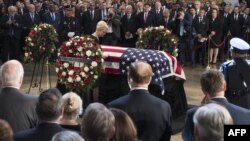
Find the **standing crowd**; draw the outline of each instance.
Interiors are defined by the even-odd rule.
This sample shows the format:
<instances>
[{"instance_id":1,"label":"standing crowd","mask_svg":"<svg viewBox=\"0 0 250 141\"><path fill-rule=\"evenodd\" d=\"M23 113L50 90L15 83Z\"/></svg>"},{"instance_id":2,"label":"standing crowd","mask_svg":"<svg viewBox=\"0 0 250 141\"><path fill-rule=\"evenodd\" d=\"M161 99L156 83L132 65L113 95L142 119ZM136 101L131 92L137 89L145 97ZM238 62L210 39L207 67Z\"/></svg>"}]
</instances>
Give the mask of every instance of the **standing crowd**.
<instances>
[{"instance_id":1,"label":"standing crowd","mask_svg":"<svg viewBox=\"0 0 250 141\"><path fill-rule=\"evenodd\" d=\"M184 66L189 60L193 66L199 63L205 66L205 60L212 64L217 63L218 55L222 59L229 49L226 45L230 35L230 49L233 60L222 64L221 71L215 70L208 70L202 73L200 80L201 88L205 96L201 106L188 110L182 135L184 141L222 141L224 137L224 124L250 124L249 91L250 81L248 75L242 75L250 72L249 62L245 60L250 47L248 36L250 22L249 9L244 1L238 5L230 5L223 3L219 5L214 0L204 3L197 1L182 1L172 2L150 1L146 2L136 1L103 0L95 1L82 1L66 0L59 3L52 1L17 1L13 0L9 1L0 1L1 9L1 49L3 65L0 70L1 87L0 92L0 120L0 140L8 141L69 141L73 140L84 141L170 141L172 133L172 112L168 102L154 96L147 90L153 75L152 67L148 63L141 61L132 62L128 68L127 81L130 88L129 93L104 105L100 103L90 103L86 109L82 109L83 101L74 91L63 94L56 88L50 88L40 93L38 97L22 93L20 89L24 78L24 70L20 61L24 39L28 34L31 27L39 23L48 23L54 26L59 35L60 43L75 35L90 35L102 44L135 47L135 42L138 37L137 31L150 26L163 26L171 30L179 39L178 47L180 52L179 59Z\"/></svg>"},{"instance_id":2,"label":"standing crowd","mask_svg":"<svg viewBox=\"0 0 250 141\"><path fill-rule=\"evenodd\" d=\"M228 41L233 37L238 37L250 42L250 15L249 17L250 10L249 6L244 0L236 6L226 2L219 3L214 0L204 1L193 0L161 1L148 0L143 2L139 0L132 1L126 0L99 0L93 1L84 0L80 1L74 0L55 1L51 0L16 0L8 1L0 0L0 15L1 23L0 27L1 45L1 55L3 62L9 59L21 59L23 45L25 47L24 40L33 26L40 23L47 23L54 26L59 35L59 39L58 48L63 41L67 41L69 37L76 35L90 35L95 32L96 26L99 21L105 21L109 27L102 33L105 34L100 40L101 44L117 46L134 47L137 40L139 31L148 27L152 27L163 26L168 29L179 38L178 44L179 54L179 60L183 66L189 62L193 67L197 64L205 65L208 58L208 63L214 64L217 63L218 57L221 61L230 57L229 52Z\"/></svg>"}]
</instances>

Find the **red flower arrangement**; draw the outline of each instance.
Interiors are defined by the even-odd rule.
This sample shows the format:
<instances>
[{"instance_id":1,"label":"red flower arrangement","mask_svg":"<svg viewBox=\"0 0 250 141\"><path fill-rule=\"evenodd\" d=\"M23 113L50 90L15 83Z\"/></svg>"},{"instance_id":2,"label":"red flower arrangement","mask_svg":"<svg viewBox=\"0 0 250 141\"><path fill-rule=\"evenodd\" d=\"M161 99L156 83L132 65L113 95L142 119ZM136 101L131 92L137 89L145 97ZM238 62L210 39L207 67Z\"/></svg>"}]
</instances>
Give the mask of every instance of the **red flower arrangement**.
<instances>
[{"instance_id":1,"label":"red flower arrangement","mask_svg":"<svg viewBox=\"0 0 250 141\"><path fill-rule=\"evenodd\" d=\"M64 84L68 90L73 91L80 92L89 90L96 82L100 75L103 70L103 63L104 61L102 52L99 44L98 44L92 39L88 36L86 36L82 37L76 36L63 43L59 49L58 53L58 57L56 65L56 71L58 76L59 82L60 83Z\"/></svg>"},{"instance_id":2,"label":"red flower arrangement","mask_svg":"<svg viewBox=\"0 0 250 141\"><path fill-rule=\"evenodd\" d=\"M177 44L177 37L171 33L171 31L166 28L165 28L162 26L158 27L149 27L144 29L146 30L139 29L141 30L138 30L139 37L136 43L136 47L139 48L149 49L158 50L162 50L168 52L175 57L178 56L177 51L178 53Z\"/></svg>"},{"instance_id":3,"label":"red flower arrangement","mask_svg":"<svg viewBox=\"0 0 250 141\"><path fill-rule=\"evenodd\" d=\"M24 61L29 62L39 62L42 60L40 59L49 58L56 50L56 42L58 42L58 35L55 29L52 25L44 23L45 24L41 24L37 25L32 29L31 30L29 34L26 38L25 41L26 46L24 48L25 54Z\"/></svg>"}]
</instances>

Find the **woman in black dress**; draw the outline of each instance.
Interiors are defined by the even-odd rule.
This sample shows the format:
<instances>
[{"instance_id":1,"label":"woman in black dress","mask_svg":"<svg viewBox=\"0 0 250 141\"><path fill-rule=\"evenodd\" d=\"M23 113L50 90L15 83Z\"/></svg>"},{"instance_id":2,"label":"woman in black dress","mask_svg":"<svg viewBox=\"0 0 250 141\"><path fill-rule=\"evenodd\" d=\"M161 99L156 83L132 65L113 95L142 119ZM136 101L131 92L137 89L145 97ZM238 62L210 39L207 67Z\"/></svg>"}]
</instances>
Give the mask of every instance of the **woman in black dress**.
<instances>
[{"instance_id":1,"label":"woman in black dress","mask_svg":"<svg viewBox=\"0 0 250 141\"><path fill-rule=\"evenodd\" d=\"M217 58L220 45L221 41L222 33L222 24L223 24L220 17L219 16L218 10L216 9L212 9L212 15L210 20L209 21L209 34L210 38L209 55L209 62L215 64L217 62Z\"/></svg>"},{"instance_id":2,"label":"woman in black dress","mask_svg":"<svg viewBox=\"0 0 250 141\"><path fill-rule=\"evenodd\" d=\"M97 24L95 32L90 35L90 37L96 41L97 43L101 44L101 42L100 38L101 38L106 34L108 30L108 26L106 22L104 21L99 21Z\"/></svg>"}]
</instances>

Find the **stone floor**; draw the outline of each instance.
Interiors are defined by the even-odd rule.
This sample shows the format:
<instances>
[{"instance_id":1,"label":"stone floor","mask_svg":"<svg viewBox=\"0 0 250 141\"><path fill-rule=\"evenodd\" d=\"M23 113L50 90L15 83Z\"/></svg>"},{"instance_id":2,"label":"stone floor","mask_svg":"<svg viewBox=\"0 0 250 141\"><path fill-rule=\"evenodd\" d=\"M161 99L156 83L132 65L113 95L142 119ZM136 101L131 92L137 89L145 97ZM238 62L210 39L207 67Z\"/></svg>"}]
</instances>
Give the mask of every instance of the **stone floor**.
<instances>
[{"instance_id":1,"label":"stone floor","mask_svg":"<svg viewBox=\"0 0 250 141\"><path fill-rule=\"evenodd\" d=\"M198 66L196 68L192 68L188 66L183 68L187 79L184 85L185 90L187 99L189 105L199 105L203 95L201 91L199 81L200 75L205 69L204 67ZM41 87L43 90L49 88L50 85L48 79L49 81L48 73L47 73L50 68L51 72L51 86L54 87L55 87L56 83L56 79L57 79L54 67L45 65L44 68L44 70L42 74L43 75L43 79L41 80L42 84ZM25 74L23 85L22 84L21 90L24 92L28 92L30 85L31 78L32 74L32 71L34 67L34 65L30 64L24 64ZM171 141L180 141L182 140L181 136L181 132L177 134L173 135ZM40 93L38 87L33 87L35 88L31 88L30 93L33 95L37 95ZM40 82L40 75L38 78L34 77L34 82ZM37 74L41 74L41 71L40 73Z\"/></svg>"}]
</instances>

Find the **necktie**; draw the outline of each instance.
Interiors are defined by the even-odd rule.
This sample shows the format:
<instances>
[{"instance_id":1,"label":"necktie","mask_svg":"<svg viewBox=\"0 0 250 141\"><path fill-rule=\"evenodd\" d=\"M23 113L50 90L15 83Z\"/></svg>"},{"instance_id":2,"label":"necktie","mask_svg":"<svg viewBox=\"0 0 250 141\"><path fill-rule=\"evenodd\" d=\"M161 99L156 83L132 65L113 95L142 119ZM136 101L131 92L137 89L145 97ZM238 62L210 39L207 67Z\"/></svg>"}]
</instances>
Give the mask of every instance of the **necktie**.
<instances>
[{"instance_id":1,"label":"necktie","mask_svg":"<svg viewBox=\"0 0 250 141\"><path fill-rule=\"evenodd\" d=\"M180 34L179 32L180 36L183 36L184 32L184 26L182 21L180 24Z\"/></svg>"},{"instance_id":2,"label":"necktie","mask_svg":"<svg viewBox=\"0 0 250 141\"><path fill-rule=\"evenodd\" d=\"M127 19L128 17L128 22L130 19L130 15L128 15Z\"/></svg>"},{"instance_id":3,"label":"necktie","mask_svg":"<svg viewBox=\"0 0 250 141\"><path fill-rule=\"evenodd\" d=\"M144 22L146 23L148 15L146 12L145 15Z\"/></svg>"},{"instance_id":4,"label":"necktie","mask_svg":"<svg viewBox=\"0 0 250 141\"><path fill-rule=\"evenodd\" d=\"M92 21L94 18L94 11L90 12L92 13Z\"/></svg>"},{"instance_id":5,"label":"necktie","mask_svg":"<svg viewBox=\"0 0 250 141\"><path fill-rule=\"evenodd\" d=\"M235 14L235 20L237 20L237 14Z\"/></svg>"},{"instance_id":6,"label":"necktie","mask_svg":"<svg viewBox=\"0 0 250 141\"><path fill-rule=\"evenodd\" d=\"M34 22L34 14L32 12L31 15L32 22Z\"/></svg>"}]
</instances>

